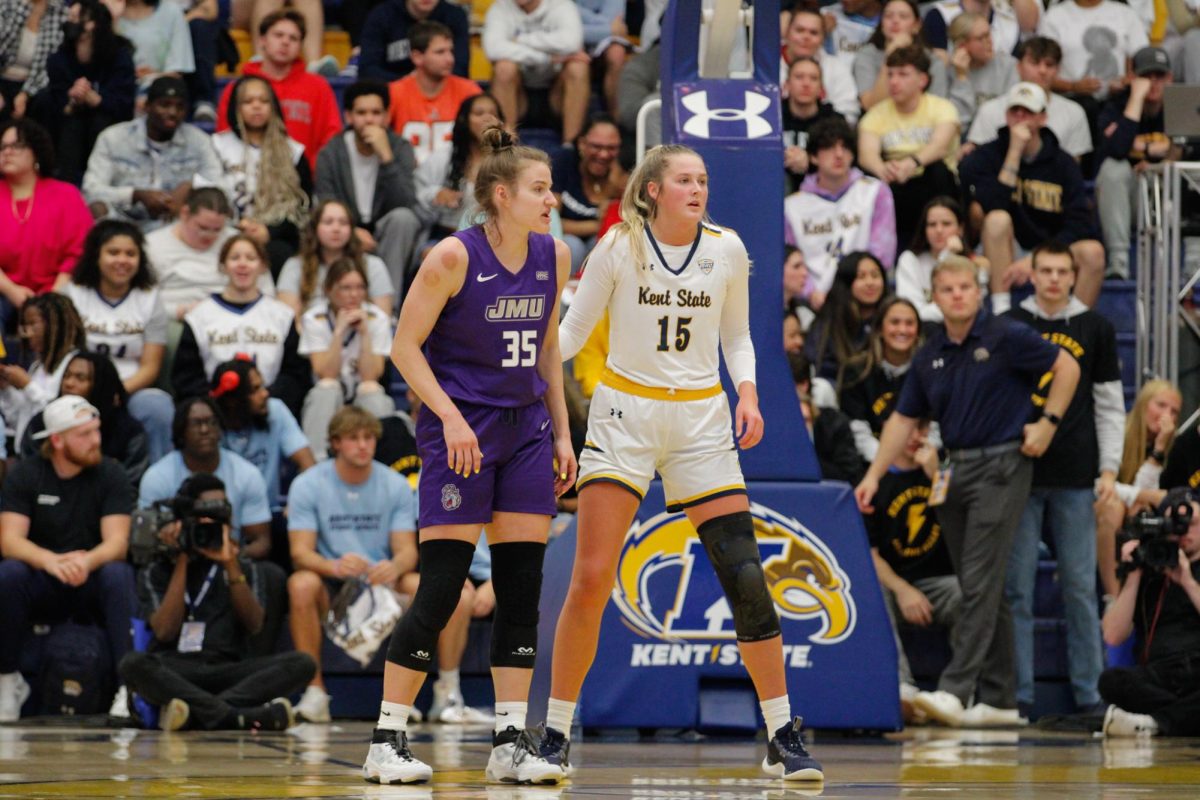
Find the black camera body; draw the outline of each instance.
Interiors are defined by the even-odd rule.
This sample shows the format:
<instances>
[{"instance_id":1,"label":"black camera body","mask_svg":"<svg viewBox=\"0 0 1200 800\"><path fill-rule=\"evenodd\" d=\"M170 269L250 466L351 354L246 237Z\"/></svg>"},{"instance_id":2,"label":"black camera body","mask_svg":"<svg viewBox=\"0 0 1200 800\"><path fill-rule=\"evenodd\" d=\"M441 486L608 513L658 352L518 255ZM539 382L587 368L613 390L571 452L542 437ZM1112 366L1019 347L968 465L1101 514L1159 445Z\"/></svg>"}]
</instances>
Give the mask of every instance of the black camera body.
<instances>
[{"instance_id":1,"label":"black camera body","mask_svg":"<svg viewBox=\"0 0 1200 800\"><path fill-rule=\"evenodd\" d=\"M1180 545L1178 540L1188 532L1194 514L1189 496L1180 495L1178 500L1171 494L1164 503L1157 514L1147 511L1141 512L1128 521L1118 542L1118 552L1126 541L1135 540L1139 543L1129 561L1123 561L1118 566L1118 577L1122 579L1134 569L1141 569L1160 574L1178 565Z\"/></svg>"},{"instance_id":2,"label":"black camera body","mask_svg":"<svg viewBox=\"0 0 1200 800\"><path fill-rule=\"evenodd\" d=\"M228 500L203 500L185 496L177 496L169 500L156 502L149 508L136 510L132 518L130 542L130 556L135 564L141 566L160 558L172 558L182 551L192 557L202 550L219 550L223 543L223 528L232 519L232 508ZM159 531L175 521L181 522L181 530L175 546L168 545L159 538Z\"/></svg>"}]
</instances>

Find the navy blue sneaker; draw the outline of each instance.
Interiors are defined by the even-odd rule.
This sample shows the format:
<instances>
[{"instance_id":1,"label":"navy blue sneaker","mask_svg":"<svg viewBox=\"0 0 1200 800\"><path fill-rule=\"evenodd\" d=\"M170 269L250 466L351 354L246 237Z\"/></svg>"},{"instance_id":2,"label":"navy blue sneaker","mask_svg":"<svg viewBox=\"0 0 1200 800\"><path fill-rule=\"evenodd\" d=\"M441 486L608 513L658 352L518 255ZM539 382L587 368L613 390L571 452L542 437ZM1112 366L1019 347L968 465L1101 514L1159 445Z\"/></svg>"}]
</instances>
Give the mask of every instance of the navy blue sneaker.
<instances>
[{"instance_id":1,"label":"navy blue sneaker","mask_svg":"<svg viewBox=\"0 0 1200 800\"><path fill-rule=\"evenodd\" d=\"M763 770L768 774L791 781L823 781L824 776L820 763L811 757L804 746L802 735L803 725L802 718L796 717L791 724L784 725L776 731L768 744L768 753L762 764Z\"/></svg>"},{"instance_id":2,"label":"navy blue sneaker","mask_svg":"<svg viewBox=\"0 0 1200 800\"><path fill-rule=\"evenodd\" d=\"M570 776L574 771L574 767L570 765L568 759L570 744L567 735L557 729L543 725L540 730L541 735L540 754L547 762L560 766L566 776Z\"/></svg>"}]
</instances>

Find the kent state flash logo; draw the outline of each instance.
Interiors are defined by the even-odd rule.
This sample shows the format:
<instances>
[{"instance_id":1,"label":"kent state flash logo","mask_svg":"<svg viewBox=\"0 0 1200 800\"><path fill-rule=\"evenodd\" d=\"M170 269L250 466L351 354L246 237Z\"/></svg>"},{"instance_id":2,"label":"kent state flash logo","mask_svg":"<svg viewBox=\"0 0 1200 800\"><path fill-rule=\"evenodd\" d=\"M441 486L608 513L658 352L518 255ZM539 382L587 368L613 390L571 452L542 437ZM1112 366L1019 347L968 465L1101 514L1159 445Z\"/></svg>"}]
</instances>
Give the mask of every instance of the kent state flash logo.
<instances>
[{"instance_id":1,"label":"kent state flash logo","mask_svg":"<svg viewBox=\"0 0 1200 800\"><path fill-rule=\"evenodd\" d=\"M666 666L676 664L738 664L733 615L697 533L683 513L664 512L630 528L620 555L613 598L626 626L645 638L662 640L663 644L634 644L633 666ZM785 662L791 667L809 667L812 645L835 645L853 635L857 617L850 581L830 549L813 532L794 519L752 502L751 509L769 591L785 626L794 633L785 636ZM794 630L801 624L811 645L796 644Z\"/></svg>"}]
</instances>

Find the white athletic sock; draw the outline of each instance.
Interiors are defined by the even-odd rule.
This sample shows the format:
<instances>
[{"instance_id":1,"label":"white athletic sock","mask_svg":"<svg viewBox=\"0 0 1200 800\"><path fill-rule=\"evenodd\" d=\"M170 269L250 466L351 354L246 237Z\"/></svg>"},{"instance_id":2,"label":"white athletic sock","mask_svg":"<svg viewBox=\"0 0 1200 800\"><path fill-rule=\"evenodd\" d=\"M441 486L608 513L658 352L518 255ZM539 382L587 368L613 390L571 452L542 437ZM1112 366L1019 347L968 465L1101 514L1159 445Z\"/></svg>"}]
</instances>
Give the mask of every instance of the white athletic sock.
<instances>
[{"instance_id":1,"label":"white athletic sock","mask_svg":"<svg viewBox=\"0 0 1200 800\"><path fill-rule=\"evenodd\" d=\"M380 714L376 728L401 732L406 731L408 720L412 709L412 705L407 705L382 701L380 708Z\"/></svg>"},{"instance_id":2,"label":"white athletic sock","mask_svg":"<svg viewBox=\"0 0 1200 800\"><path fill-rule=\"evenodd\" d=\"M768 736L772 735L782 727L792 722L789 697L785 695L768 700L760 701L760 708L766 721Z\"/></svg>"},{"instance_id":3,"label":"white athletic sock","mask_svg":"<svg viewBox=\"0 0 1200 800\"><path fill-rule=\"evenodd\" d=\"M459 669L440 669L436 683L440 685L445 692L452 694L460 694L460 673Z\"/></svg>"},{"instance_id":4,"label":"white athletic sock","mask_svg":"<svg viewBox=\"0 0 1200 800\"><path fill-rule=\"evenodd\" d=\"M549 698L546 723L548 728L553 728L569 736L577 703L575 702Z\"/></svg>"},{"instance_id":5,"label":"white athletic sock","mask_svg":"<svg viewBox=\"0 0 1200 800\"><path fill-rule=\"evenodd\" d=\"M495 721L494 732L502 732L511 726L521 730L525 729L528 702L497 702L495 706Z\"/></svg>"}]
</instances>

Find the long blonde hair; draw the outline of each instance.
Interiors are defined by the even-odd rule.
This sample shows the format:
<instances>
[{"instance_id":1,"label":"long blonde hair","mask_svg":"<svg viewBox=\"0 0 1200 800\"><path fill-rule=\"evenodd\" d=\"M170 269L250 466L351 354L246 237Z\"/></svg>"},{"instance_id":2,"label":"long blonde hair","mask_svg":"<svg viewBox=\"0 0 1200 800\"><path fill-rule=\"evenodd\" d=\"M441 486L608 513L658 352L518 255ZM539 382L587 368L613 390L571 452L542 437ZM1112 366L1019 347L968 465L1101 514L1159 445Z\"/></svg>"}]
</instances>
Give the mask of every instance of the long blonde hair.
<instances>
[{"instance_id":1,"label":"long blonde hair","mask_svg":"<svg viewBox=\"0 0 1200 800\"><path fill-rule=\"evenodd\" d=\"M276 225L286 221L299 227L304 224L309 206L308 196L301 186L279 102L269 82L256 76L248 76L239 80L231 99L238 135L245 141L246 130L240 105L244 87L255 81L266 88L270 99L271 111L263 133L254 198L254 215L266 225ZM249 143L243 147L243 170L249 157Z\"/></svg>"},{"instance_id":2,"label":"long blonde hair","mask_svg":"<svg viewBox=\"0 0 1200 800\"><path fill-rule=\"evenodd\" d=\"M320 201L313 210L302 232L300 249L298 255L301 266L300 291L301 306L306 307L318 288L317 281L321 265L322 246L318 239L318 229L321 218L327 208L333 204L344 209L353 229L353 215L349 207L340 200L328 198ZM343 251L342 256L353 260L363 274L367 273L366 258L360 241L352 228L350 237Z\"/></svg>"},{"instance_id":3,"label":"long blonde hair","mask_svg":"<svg viewBox=\"0 0 1200 800\"><path fill-rule=\"evenodd\" d=\"M1123 483L1132 483L1140 466L1145 462L1147 449L1146 410L1151 400L1161 393L1170 392L1181 396L1180 390L1168 380L1156 379L1147 382L1139 392L1132 408L1126 418L1126 423L1122 458L1118 475L1118 480ZM1173 444L1175 435L1173 433L1166 447L1168 452Z\"/></svg>"},{"instance_id":4,"label":"long blonde hair","mask_svg":"<svg viewBox=\"0 0 1200 800\"><path fill-rule=\"evenodd\" d=\"M620 204L620 222L613 226L613 237L624 235L628 237L631 256L635 265L643 265L648 259L645 238L647 227L656 217L658 212L657 201L648 193L648 184L652 182L661 185L670 160L674 156L691 155L701 158L696 151L684 145L668 144L657 146L648 151L629 177ZM706 210L705 221L709 221Z\"/></svg>"}]
</instances>

